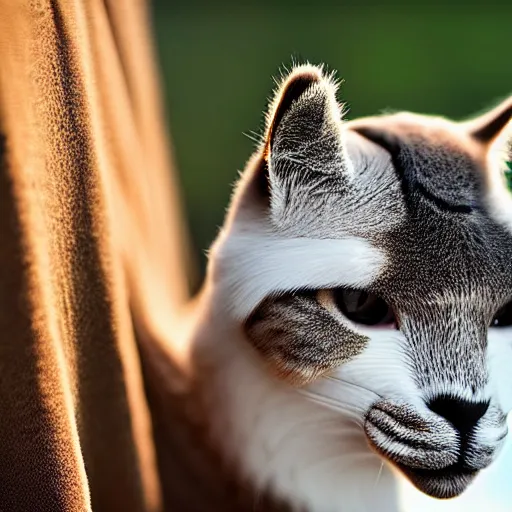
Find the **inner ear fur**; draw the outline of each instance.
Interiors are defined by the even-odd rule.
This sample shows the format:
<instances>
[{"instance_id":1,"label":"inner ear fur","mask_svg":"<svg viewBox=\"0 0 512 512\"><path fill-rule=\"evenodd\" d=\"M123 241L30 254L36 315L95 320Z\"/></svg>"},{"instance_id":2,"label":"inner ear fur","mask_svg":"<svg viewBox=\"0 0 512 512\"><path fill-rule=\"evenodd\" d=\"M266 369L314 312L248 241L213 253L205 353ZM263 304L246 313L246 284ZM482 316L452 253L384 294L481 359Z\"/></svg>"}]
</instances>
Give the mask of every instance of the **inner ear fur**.
<instances>
[{"instance_id":1,"label":"inner ear fur","mask_svg":"<svg viewBox=\"0 0 512 512\"><path fill-rule=\"evenodd\" d=\"M282 85L273 103L269 116L266 140L267 148L267 152L273 142L275 132L284 115L289 109L295 100L296 102L303 93L313 85L321 81L322 77L321 70L312 66L304 66L297 69L289 75Z\"/></svg>"},{"instance_id":2,"label":"inner ear fur","mask_svg":"<svg viewBox=\"0 0 512 512\"><path fill-rule=\"evenodd\" d=\"M337 109L339 118L341 118L341 109L337 106L336 97L337 84L333 81L331 76L325 75L321 67L314 66L307 64L296 67L283 81L276 94L267 114L264 154L265 159L268 159L274 144L276 133L284 117L299 100L315 87L322 90L318 91L325 99L327 108L329 107Z\"/></svg>"},{"instance_id":3,"label":"inner ear fur","mask_svg":"<svg viewBox=\"0 0 512 512\"><path fill-rule=\"evenodd\" d=\"M474 140L485 145L491 145L503 132L503 131L512 120L512 96L502 102L492 110L466 123L467 128L469 133Z\"/></svg>"}]
</instances>

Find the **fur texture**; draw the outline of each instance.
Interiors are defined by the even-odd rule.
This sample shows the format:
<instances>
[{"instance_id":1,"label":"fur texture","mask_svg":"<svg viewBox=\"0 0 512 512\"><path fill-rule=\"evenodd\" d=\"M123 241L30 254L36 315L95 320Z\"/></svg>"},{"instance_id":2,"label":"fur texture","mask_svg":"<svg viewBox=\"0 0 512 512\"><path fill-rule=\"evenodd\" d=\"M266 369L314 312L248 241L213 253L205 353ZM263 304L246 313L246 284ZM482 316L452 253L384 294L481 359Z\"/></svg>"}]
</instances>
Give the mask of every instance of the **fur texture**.
<instances>
[{"instance_id":1,"label":"fur texture","mask_svg":"<svg viewBox=\"0 0 512 512\"><path fill-rule=\"evenodd\" d=\"M212 437L226 456L257 484L315 512L374 510L398 510L391 470L406 477L421 491L439 499L456 496L464 491L477 474L496 458L507 434L505 418L511 405L512 386L504 361L512 362L512 327L489 327L512 298L512 203L502 175L507 140L505 127L512 111L508 103L470 123L455 123L439 118L402 114L344 122L332 78L324 76L320 68L301 66L287 76L270 109L265 138L238 185L224 226L211 251L207 281L199 299L203 317L192 336L210 380L203 399L211 411ZM397 325L365 326L342 310L336 290L356 288L379 297L393 312ZM508 308L499 317L502 326L510 316Z\"/></svg>"}]
</instances>

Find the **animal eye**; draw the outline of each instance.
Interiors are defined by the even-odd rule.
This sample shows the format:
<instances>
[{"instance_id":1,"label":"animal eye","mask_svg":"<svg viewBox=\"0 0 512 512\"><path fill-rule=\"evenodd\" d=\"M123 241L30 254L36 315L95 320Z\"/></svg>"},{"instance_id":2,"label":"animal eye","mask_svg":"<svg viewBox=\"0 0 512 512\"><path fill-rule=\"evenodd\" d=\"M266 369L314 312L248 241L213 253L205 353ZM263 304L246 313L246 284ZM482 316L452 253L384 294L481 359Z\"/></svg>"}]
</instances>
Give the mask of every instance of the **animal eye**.
<instances>
[{"instance_id":1,"label":"animal eye","mask_svg":"<svg viewBox=\"0 0 512 512\"><path fill-rule=\"evenodd\" d=\"M335 302L340 312L353 322L366 325L392 325L396 323L396 319L392 309L384 300L377 296L362 290L346 289L336 289L333 292Z\"/></svg>"},{"instance_id":2,"label":"animal eye","mask_svg":"<svg viewBox=\"0 0 512 512\"><path fill-rule=\"evenodd\" d=\"M492 327L507 327L512 325L512 301L510 301L497 312L492 321L491 324Z\"/></svg>"}]
</instances>

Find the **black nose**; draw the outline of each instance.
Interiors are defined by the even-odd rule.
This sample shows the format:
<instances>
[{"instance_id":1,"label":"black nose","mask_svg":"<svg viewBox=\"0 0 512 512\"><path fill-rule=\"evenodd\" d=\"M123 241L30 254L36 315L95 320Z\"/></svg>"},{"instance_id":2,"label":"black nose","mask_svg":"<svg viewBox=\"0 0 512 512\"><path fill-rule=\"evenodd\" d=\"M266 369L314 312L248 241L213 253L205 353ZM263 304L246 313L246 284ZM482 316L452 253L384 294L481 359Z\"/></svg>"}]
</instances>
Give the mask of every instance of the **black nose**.
<instances>
[{"instance_id":1,"label":"black nose","mask_svg":"<svg viewBox=\"0 0 512 512\"><path fill-rule=\"evenodd\" d=\"M446 395L440 395L430 402L428 406L432 411L448 420L460 433L463 436L469 434L476 425L478 421L486 412L489 406L489 402L472 402L465 400L456 398Z\"/></svg>"}]
</instances>

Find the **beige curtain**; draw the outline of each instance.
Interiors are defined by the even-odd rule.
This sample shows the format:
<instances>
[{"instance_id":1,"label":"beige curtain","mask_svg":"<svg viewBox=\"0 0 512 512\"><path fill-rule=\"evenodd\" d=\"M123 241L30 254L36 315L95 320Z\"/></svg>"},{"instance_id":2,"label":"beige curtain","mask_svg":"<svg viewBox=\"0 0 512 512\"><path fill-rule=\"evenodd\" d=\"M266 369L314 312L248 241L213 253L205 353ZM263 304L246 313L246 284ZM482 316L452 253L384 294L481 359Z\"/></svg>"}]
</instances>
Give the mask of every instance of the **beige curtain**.
<instances>
[{"instance_id":1,"label":"beige curtain","mask_svg":"<svg viewBox=\"0 0 512 512\"><path fill-rule=\"evenodd\" d=\"M148 7L143 0L0 0L0 511L187 511L274 510L267 500L221 468L219 460L203 438L204 420L193 402L193 368L180 366L173 340L187 292L187 241L182 230L179 199L172 176L149 29Z\"/></svg>"}]
</instances>

